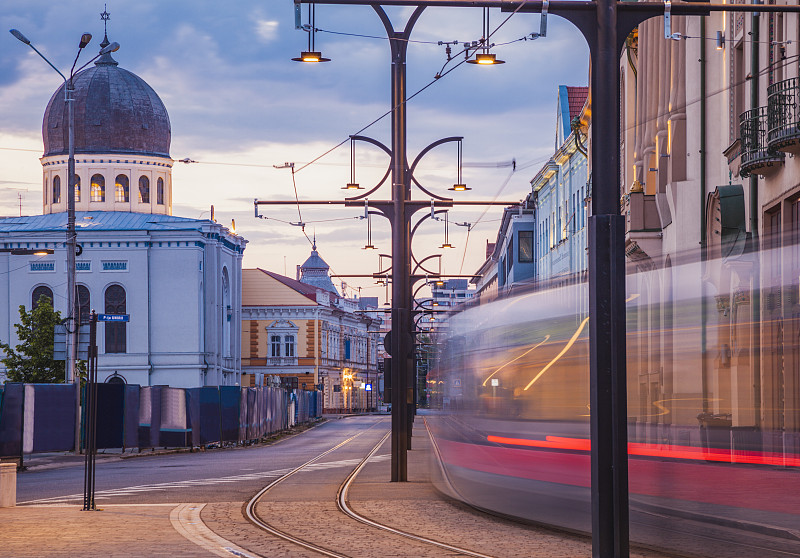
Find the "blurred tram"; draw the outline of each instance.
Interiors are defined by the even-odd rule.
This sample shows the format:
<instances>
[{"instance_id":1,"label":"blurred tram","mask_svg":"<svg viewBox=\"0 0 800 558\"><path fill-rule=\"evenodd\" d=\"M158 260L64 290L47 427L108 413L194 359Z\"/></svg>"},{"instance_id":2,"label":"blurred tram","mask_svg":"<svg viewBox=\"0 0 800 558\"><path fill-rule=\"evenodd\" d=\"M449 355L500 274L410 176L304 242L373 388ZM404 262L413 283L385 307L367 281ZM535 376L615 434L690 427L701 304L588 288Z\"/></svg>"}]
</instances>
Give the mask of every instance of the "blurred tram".
<instances>
[{"instance_id":1,"label":"blurred tram","mask_svg":"<svg viewBox=\"0 0 800 558\"><path fill-rule=\"evenodd\" d=\"M664 267L627 274L627 362L631 543L689 556L738 557L800 556L800 311L800 285L767 284L753 297L751 274L759 272L758 260L742 255L733 270L729 261L706 261L690 256ZM438 335L439 359L427 378L431 410L426 417L441 465L440 489L472 505L495 513L578 532L590 533L590 449L588 284L572 277L455 312ZM794 297L780 317L769 309L770 301L791 290ZM761 264L776 254L761 253Z\"/></svg>"}]
</instances>

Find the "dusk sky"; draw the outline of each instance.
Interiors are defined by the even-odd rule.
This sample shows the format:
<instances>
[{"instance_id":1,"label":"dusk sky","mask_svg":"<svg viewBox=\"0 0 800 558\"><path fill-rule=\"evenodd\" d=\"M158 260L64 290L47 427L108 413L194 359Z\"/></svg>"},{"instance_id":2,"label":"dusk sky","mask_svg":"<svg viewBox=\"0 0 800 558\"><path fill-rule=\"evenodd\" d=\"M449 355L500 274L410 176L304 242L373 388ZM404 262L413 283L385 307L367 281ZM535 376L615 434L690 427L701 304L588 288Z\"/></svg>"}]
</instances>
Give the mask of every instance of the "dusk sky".
<instances>
[{"instance_id":1,"label":"dusk sky","mask_svg":"<svg viewBox=\"0 0 800 558\"><path fill-rule=\"evenodd\" d=\"M385 38L385 30L371 7L319 5L316 10L316 47L333 61L323 64L301 64L290 60L306 48L307 33L295 29L292 0L221 2L140 0L108 3L108 37L122 46L114 55L120 66L139 75L153 87L165 104L172 124L173 215L206 219L213 203L217 221L227 225L235 218L237 232L249 240L243 266L261 267L294 277L295 267L307 258L311 246L299 228L286 223L298 221L297 207L260 208L269 219L255 219L252 199L294 199L291 171L272 167L294 161L299 198L342 200L347 193L340 188L350 181L350 146L348 142L311 165L306 165L389 110L389 45ZM588 85L588 50L580 34L568 22L550 15L546 38L530 40L530 34L539 31L540 15L516 14L493 35L494 52L508 63L490 68L463 63L408 103L409 159L434 140L449 136L463 136L464 180L473 190L465 193L446 192L456 180L456 144L444 145L425 156L414 175L428 190L467 199L521 200L530 190L530 181L555 148L557 85ZM7 32L16 27L63 72L69 72L81 33L90 32L95 37L80 59L90 60L103 37L102 4L83 1L3 0L0 30L0 216L19 216L19 198L25 215L42 213L41 124L45 105L63 80L30 49ZM389 226L382 218L373 218L373 241L378 251L362 250L367 238L366 222L357 218L363 211L341 207L316 208L305 206L301 209L308 236L315 234L320 254L338 275L376 272L379 252L390 253ZM481 9L428 8L415 27L408 54L408 95L428 85L446 62L445 48L438 41L475 41L481 37ZM450 242L457 248L443 251L444 273L474 273L484 260L486 240L495 241L501 208L457 209L450 212ZM364 186L374 185L388 166L388 156L374 147L358 144L356 180ZM427 221L412 242L418 259L442 251L443 224ZM361 133L390 145L388 116ZM362 296L384 296L371 280L348 279L350 287L363 286ZM397 8L387 10L398 28L413 10ZM491 29L503 23L509 15L491 10ZM467 242L467 229L451 223L478 221ZM386 185L373 199L389 199ZM462 54L447 65L445 72L463 60ZM187 157L198 163L176 162ZM426 199L418 190L415 199Z\"/></svg>"}]
</instances>

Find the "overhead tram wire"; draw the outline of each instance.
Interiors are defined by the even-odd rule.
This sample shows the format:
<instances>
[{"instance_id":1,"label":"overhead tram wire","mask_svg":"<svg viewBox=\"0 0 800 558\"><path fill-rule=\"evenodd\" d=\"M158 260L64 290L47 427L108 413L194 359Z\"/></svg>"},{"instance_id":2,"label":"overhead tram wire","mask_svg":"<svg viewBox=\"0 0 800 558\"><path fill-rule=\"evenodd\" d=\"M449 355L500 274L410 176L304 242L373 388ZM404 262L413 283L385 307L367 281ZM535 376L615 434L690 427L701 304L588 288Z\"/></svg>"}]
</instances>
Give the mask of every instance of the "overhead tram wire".
<instances>
[{"instance_id":1,"label":"overhead tram wire","mask_svg":"<svg viewBox=\"0 0 800 558\"><path fill-rule=\"evenodd\" d=\"M464 59L444 73L438 73L434 79L400 103L384 113L352 135L358 135L398 109L403 104L411 100L457 68L465 63L467 59ZM295 172L299 172L310 166L351 140L349 136L311 161L298 168ZM526 4L527 0L525 0L493 30L485 40L487 41L492 36L512 18ZM453 59L468 50L465 48L455 55ZM425 42L423 41L415 41L409 39L408 42ZM450 60L445 63L445 68L450 61ZM372 36L364 36L368 38L372 38ZM356 33L352 36L358 36Z\"/></svg>"}]
</instances>

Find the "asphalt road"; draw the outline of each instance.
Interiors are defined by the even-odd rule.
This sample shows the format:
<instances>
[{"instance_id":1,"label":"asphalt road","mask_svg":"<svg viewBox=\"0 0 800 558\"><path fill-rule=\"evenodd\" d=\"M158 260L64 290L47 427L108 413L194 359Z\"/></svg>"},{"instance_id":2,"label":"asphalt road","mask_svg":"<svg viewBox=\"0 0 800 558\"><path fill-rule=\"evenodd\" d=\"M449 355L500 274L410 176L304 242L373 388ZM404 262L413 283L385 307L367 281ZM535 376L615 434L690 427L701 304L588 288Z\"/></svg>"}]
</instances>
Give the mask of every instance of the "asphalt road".
<instances>
[{"instance_id":1,"label":"asphalt road","mask_svg":"<svg viewBox=\"0 0 800 558\"><path fill-rule=\"evenodd\" d=\"M272 445L214 450L202 452L151 456L98 461L96 469L96 501L98 506L105 504L125 504L245 501L271 480L352 436L367 429L385 431L389 428L389 418L385 416L361 416L329 420L299 435L281 440ZM17 480L17 505L51 503L78 503L82 502L84 469L81 464L67 467L19 473ZM340 452L335 452L310 467L310 470L352 466L358 461ZM377 459L389 459L388 455L378 454Z\"/></svg>"}]
</instances>

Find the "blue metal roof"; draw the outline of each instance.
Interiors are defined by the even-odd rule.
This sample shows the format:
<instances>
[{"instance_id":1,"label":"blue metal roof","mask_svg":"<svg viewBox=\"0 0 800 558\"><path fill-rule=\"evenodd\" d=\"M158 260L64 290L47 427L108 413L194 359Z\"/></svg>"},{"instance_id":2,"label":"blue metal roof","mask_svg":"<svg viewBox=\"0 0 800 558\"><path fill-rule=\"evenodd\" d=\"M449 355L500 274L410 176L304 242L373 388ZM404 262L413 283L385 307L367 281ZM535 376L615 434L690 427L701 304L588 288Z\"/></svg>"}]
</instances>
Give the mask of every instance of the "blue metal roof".
<instances>
[{"instance_id":1,"label":"blue metal roof","mask_svg":"<svg viewBox=\"0 0 800 558\"><path fill-rule=\"evenodd\" d=\"M209 223L208 220L185 218L167 215L124 212L91 211L89 212L76 212L76 230L81 231L110 231L163 230L200 230L203 223ZM51 214L19 217L0 218L0 233L21 232L61 231L66 230L67 222L67 212L60 212Z\"/></svg>"}]
</instances>

